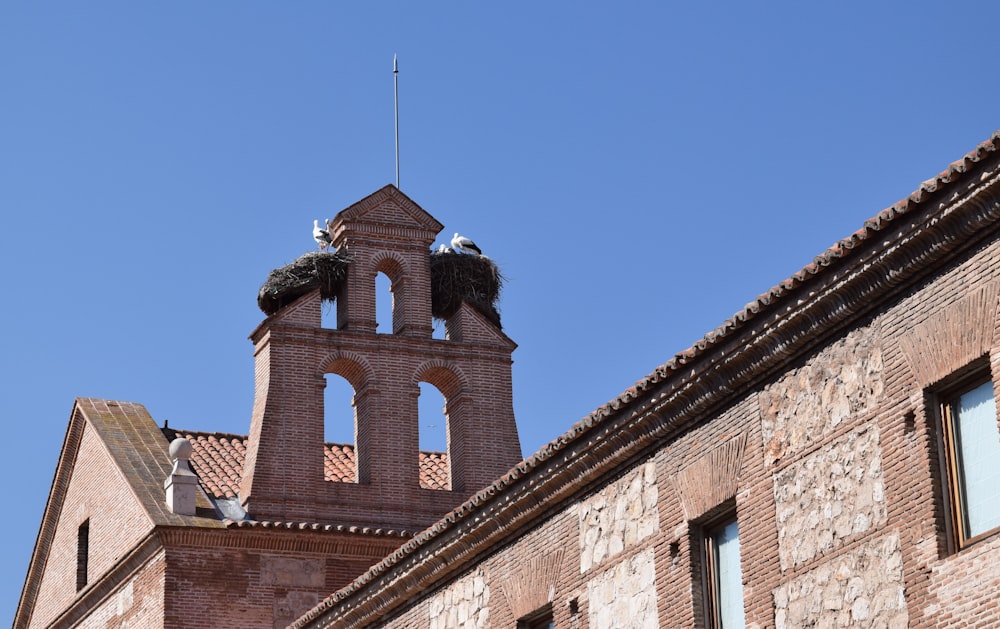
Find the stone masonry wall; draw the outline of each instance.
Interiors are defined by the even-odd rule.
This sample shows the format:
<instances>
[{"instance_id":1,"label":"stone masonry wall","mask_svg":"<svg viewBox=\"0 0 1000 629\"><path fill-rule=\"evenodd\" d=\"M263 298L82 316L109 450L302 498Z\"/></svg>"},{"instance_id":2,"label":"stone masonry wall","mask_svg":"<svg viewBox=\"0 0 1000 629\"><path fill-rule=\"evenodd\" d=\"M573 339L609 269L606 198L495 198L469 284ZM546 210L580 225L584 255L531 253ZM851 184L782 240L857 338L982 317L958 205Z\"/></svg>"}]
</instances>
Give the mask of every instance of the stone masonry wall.
<instances>
[{"instance_id":1,"label":"stone masonry wall","mask_svg":"<svg viewBox=\"0 0 1000 629\"><path fill-rule=\"evenodd\" d=\"M806 449L834 431L848 418L862 415L874 409L884 392L882 353L876 329L869 327L854 331L825 349L805 366L791 371L764 391L760 395L766 464L770 465L783 458Z\"/></svg>"},{"instance_id":2,"label":"stone masonry wall","mask_svg":"<svg viewBox=\"0 0 1000 629\"><path fill-rule=\"evenodd\" d=\"M781 569L785 570L808 561L841 545L847 540L885 524L886 508L878 428L873 423L857 431L850 432L774 475L774 491Z\"/></svg>"},{"instance_id":3,"label":"stone masonry wall","mask_svg":"<svg viewBox=\"0 0 1000 629\"><path fill-rule=\"evenodd\" d=\"M578 512L580 527L580 570L582 574L592 567L620 554L635 543L648 537L658 530L659 523L658 510L658 492L655 463L650 462L639 467L617 482L608 486L581 504Z\"/></svg>"},{"instance_id":4,"label":"stone masonry wall","mask_svg":"<svg viewBox=\"0 0 1000 629\"><path fill-rule=\"evenodd\" d=\"M647 549L619 563L611 569L599 574L588 583L589 613L590 626L608 629L655 629L659 627L657 604L654 553L653 549Z\"/></svg>"},{"instance_id":5,"label":"stone masonry wall","mask_svg":"<svg viewBox=\"0 0 1000 629\"><path fill-rule=\"evenodd\" d=\"M774 591L776 629L793 629L803 627L884 627L888 629L905 629L908 619L904 590L902 554L898 535L892 534L863 543L853 551L842 554L778 588Z\"/></svg>"},{"instance_id":6,"label":"stone masonry wall","mask_svg":"<svg viewBox=\"0 0 1000 629\"><path fill-rule=\"evenodd\" d=\"M484 577L482 569L455 582L432 598L428 606L429 613L428 624L429 629L482 629L489 626L490 614L490 589Z\"/></svg>"}]
</instances>

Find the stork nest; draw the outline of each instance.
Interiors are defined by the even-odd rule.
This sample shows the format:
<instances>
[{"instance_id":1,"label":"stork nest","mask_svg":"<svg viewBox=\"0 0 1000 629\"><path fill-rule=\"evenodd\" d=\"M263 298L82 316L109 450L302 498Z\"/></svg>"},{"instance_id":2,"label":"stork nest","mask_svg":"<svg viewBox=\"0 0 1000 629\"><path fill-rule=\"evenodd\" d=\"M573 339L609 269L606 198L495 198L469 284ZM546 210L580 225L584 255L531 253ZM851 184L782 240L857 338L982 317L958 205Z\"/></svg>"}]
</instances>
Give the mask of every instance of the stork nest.
<instances>
[{"instance_id":1,"label":"stork nest","mask_svg":"<svg viewBox=\"0 0 1000 629\"><path fill-rule=\"evenodd\" d=\"M503 278L496 264L486 256L464 254L449 252L431 252L430 257L431 295L432 316L439 319L447 319L456 313L463 302L468 303L501 329L500 315L496 306L502 286Z\"/></svg>"},{"instance_id":2,"label":"stork nest","mask_svg":"<svg viewBox=\"0 0 1000 629\"><path fill-rule=\"evenodd\" d=\"M432 316L438 319L447 319L456 313L463 302L468 303L497 326L501 328L499 312L496 307L503 280L496 264L484 256L450 253L429 252L431 279L431 300ZM318 289L323 300L333 302L346 279L350 258L348 253L336 252L311 252L305 254L290 264L272 271L258 293L258 306L269 317L304 295Z\"/></svg>"}]
</instances>

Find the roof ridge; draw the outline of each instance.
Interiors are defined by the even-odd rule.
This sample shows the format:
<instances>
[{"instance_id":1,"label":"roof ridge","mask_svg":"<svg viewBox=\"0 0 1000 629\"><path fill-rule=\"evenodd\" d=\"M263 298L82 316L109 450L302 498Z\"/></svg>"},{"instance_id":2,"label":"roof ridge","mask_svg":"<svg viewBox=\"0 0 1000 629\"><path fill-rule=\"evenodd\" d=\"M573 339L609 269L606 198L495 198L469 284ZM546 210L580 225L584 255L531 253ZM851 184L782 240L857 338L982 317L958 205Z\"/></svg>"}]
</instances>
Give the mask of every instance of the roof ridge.
<instances>
[{"instance_id":1,"label":"roof ridge","mask_svg":"<svg viewBox=\"0 0 1000 629\"><path fill-rule=\"evenodd\" d=\"M222 437L234 439L238 439L244 441L249 439L249 435L216 431L193 430L181 429L168 426L160 429L164 431L170 431L179 435L208 436ZM353 444L334 441L324 441L324 446L340 446L353 449L357 446ZM428 449L420 449L419 452L425 454L431 454L446 455L447 451Z\"/></svg>"},{"instance_id":2,"label":"roof ridge","mask_svg":"<svg viewBox=\"0 0 1000 629\"><path fill-rule=\"evenodd\" d=\"M161 430L174 432L176 434L186 434L198 436L210 436L232 438L243 440L248 439L248 435L244 435L236 433L232 433L217 431L204 431L180 429L167 426L163 426Z\"/></svg>"}]
</instances>

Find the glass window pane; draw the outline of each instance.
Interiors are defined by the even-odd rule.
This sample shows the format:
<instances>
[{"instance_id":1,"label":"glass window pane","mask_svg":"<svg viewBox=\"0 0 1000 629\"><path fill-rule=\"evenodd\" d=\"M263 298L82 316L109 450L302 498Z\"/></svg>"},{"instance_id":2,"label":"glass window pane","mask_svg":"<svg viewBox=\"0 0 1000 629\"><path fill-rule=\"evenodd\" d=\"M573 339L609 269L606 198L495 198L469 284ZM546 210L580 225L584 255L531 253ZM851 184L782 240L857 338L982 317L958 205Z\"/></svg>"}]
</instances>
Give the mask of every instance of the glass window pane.
<instances>
[{"instance_id":1,"label":"glass window pane","mask_svg":"<svg viewBox=\"0 0 1000 629\"><path fill-rule=\"evenodd\" d=\"M745 626L743 599L742 574L740 560L740 546L737 521L733 521L715 532L713 538L715 548L718 590L718 608L720 622L722 629L739 629Z\"/></svg>"},{"instance_id":2,"label":"glass window pane","mask_svg":"<svg viewBox=\"0 0 1000 629\"><path fill-rule=\"evenodd\" d=\"M971 538L1000 526L1000 431L997 424L996 409L992 382L988 382L961 396L957 404L957 420L954 425L962 501L965 536Z\"/></svg>"}]
</instances>

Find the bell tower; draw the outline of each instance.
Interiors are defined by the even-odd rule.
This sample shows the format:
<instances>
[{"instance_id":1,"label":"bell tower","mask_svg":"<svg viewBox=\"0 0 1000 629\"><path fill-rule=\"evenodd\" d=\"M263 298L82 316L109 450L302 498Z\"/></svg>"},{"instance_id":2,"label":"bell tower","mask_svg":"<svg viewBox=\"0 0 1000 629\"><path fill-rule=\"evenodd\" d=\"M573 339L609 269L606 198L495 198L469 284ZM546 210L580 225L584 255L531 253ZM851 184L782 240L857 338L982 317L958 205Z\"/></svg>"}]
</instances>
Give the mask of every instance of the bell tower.
<instances>
[{"instance_id":1,"label":"bell tower","mask_svg":"<svg viewBox=\"0 0 1000 629\"><path fill-rule=\"evenodd\" d=\"M317 268L340 264L337 281L299 287L291 298L286 295L251 335L255 350L255 399L240 490L241 504L254 519L418 529L428 526L514 466L522 458L512 407L511 355L516 346L500 329L498 320L460 299L442 315L432 302L432 244L443 225L390 184L340 212L329 227L336 253L312 253L299 259ZM324 477L324 400L325 374L340 374L354 389L356 482L332 481ZM418 402L420 382L434 384L446 401L448 488L427 490L420 485ZM392 333L376 332L375 279L382 272L392 281ZM458 261L493 266L492 261L450 253L439 255L437 269ZM337 329L322 328L323 299L336 301ZM432 316L445 319L446 339L432 338Z\"/></svg>"}]
</instances>

